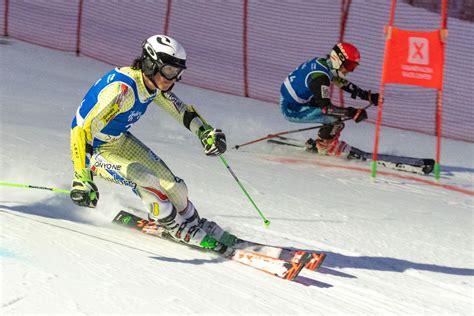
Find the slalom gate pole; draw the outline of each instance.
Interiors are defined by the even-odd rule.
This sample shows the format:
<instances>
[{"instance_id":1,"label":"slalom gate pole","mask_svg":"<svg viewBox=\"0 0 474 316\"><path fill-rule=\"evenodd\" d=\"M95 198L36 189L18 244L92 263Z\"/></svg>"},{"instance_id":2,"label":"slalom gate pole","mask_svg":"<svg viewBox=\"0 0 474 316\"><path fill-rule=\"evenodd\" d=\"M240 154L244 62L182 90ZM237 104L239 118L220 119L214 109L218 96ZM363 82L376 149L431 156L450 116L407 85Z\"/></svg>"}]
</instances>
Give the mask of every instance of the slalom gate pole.
<instances>
[{"instance_id":1,"label":"slalom gate pole","mask_svg":"<svg viewBox=\"0 0 474 316\"><path fill-rule=\"evenodd\" d=\"M25 184L20 184L4 182L0 182L0 186L6 186L23 188L28 189L36 189L47 190L55 192L69 194L70 192L71 191L57 188L44 187L42 186L37 186Z\"/></svg>"},{"instance_id":2,"label":"slalom gate pole","mask_svg":"<svg viewBox=\"0 0 474 316\"><path fill-rule=\"evenodd\" d=\"M270 221L266 218L265 217L248 193L235 174L231 168L222 154L219 157L223 163L235 180L243 192L247 197L254 207L262 219L266 228L270 226Z\"/></svg>"}]
</instances>

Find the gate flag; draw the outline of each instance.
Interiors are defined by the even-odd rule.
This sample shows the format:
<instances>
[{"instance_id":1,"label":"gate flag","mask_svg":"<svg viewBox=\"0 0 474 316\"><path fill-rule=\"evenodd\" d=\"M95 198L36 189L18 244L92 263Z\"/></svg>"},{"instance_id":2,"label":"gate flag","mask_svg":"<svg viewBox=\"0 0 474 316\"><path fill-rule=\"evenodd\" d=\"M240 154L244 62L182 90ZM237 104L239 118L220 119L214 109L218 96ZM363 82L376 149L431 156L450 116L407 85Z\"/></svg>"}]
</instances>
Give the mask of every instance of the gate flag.
<instances>
[{"instance_id":1,"label":"gate flag","mask_svg":"<svg viewBox=\"0 0 474 316\"><path fill-rule=\"evenodd\" d=\"M444 52L442 45L440 30L429 32L418 32L399 29L392 26L391 31L390 38L387 42L386 55L384 62L384 72L381 79L385 83L392 83L413 85L430 88L442 89L443 68L444 60Z\"/></svg>"}]
</instances>

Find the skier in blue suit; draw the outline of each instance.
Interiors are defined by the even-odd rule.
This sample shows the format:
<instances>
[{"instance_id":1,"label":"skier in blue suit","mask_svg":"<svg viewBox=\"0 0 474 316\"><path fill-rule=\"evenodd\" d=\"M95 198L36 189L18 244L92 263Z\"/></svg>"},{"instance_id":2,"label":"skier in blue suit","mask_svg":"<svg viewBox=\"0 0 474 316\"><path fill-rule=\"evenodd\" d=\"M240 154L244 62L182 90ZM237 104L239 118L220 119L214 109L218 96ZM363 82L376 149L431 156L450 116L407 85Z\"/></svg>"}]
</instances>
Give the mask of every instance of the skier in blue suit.
<instances>
[{"instance_id":1,"label":"skier in blue suit","mask_svg":"<svg viewBox=\"0 0 474 316\"><path fill-rule=\"evenodd\" d=\"M322 123L328 125L319 129L316 139L309 139L305 145L307 151L328 155L340 156L349 154L351 147L343 141L339 141L340 134L344 127L343 119L351 118L357 123L367 119L367 114L365 109L350 107L345 108L334 106L330 99L330 87L331 83L345 91L351 93L351 97L369 101L375 105L378 105L379 94L364 90L344 78L346 74L355 70L360 60L360 54L357 48L348 42L336 44L327 58L314 58L302 64L289 74L281 85L280 108L283 115L288 121L300 123Z\"/></svg>"}]
</instances>

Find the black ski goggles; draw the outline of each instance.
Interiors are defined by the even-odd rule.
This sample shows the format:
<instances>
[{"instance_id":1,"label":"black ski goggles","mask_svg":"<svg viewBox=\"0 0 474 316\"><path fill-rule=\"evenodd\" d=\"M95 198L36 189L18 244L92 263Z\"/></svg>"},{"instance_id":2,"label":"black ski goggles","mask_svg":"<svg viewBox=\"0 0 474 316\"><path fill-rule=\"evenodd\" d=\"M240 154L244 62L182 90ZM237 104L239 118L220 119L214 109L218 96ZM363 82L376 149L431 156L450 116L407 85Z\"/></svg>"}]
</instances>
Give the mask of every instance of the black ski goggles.
<instances>
[{"instance_id":1,"label":"black ski goggles","mask_svg":"<svg viewBox=\"0 0 474 316\"><path fill-rule=\"evenodd\" d=\"M183 72L186 68L186 61L166 54L159 53L157 56L157 65L158 71L162 76L168 80L174 80L172 79L180 80Z\"/></svg>"},{"instance_id":2,"label":"black ski goggles","mask_svg":"<svg viewBox=\"0 0 474 316\"><path fill-rule=\"evenodd\" d=\"M158 70L160 74L161 75L168 80L172 80L175 79L179 80L181 76L184 71L184 69L167 64L163 64L162 66L158 68Z\"/></svg>"}]
</instances>

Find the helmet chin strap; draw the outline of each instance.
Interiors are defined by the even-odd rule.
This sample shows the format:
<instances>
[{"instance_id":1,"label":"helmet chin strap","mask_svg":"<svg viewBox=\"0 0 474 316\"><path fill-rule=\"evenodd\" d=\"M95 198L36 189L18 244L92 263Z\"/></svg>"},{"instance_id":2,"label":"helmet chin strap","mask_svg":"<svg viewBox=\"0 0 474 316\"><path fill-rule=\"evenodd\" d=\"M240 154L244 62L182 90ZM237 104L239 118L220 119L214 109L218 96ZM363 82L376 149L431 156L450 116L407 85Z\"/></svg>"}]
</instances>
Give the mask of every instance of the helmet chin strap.
<instances>
[{"instance_id":1,"label":"helmet chin strap","mask_svg":"<svg viewBox=\"0 0 474 316\"><path fill-rule=\"evenodd\" d=\"M331 72L333 75L334 76L341 78L345 78L344 74L343 74L337 69L332 68L334 67L331 59L329 55L328 54L327 62Z\"/></svg>"},{"instance_id":2,"label":"helmet chin strap","mask_svg":"<svg viewBox=\"0 0 474 316\"><path fill-rule=\"evenodd\" d=\"M345 77L345 75L343 73L336 69L331 68L331 71L334 76L344 79Z\"/></svg>"}]
</instances>

